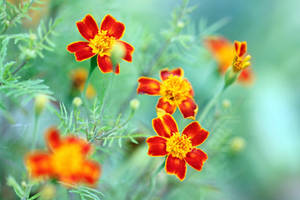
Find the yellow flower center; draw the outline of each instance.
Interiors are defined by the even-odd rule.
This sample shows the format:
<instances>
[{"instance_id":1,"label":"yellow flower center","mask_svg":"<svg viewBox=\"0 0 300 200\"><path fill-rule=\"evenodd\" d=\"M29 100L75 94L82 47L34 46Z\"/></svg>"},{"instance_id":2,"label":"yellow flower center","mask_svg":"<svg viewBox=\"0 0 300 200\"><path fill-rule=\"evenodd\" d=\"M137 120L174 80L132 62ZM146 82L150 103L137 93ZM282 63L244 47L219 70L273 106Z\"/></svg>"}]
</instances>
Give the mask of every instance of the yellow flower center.
<instances>
[{"instance_id":1,"label":"yellow flower center","mask_svg":"<svg viewBox=\"0 0 300 200\"><path fill-rule=\"evenodd\" d=\"M233 65L233 71L237 73L238 72L239 72L249 66L250 66L251 63L250 62L251 57L252 56L248 55L245 57L241 57L235 56L233 60L232 67Z\"/></svg>"},{"instance_id":2,"label":"yellow flower center","mask_svg":"<svg viewBox=\"0 0 300 200\"><path fill-rule=\"evenodd\" d=\"M89 41L89 45L92 49L92 52L101 55L99 56L103 56L105 55L110 56L110 54L112 47L115 42L116 39L114 37L110 36L107 35L107 31L99 31L97 35L94 38Z\"/></svg>"},{"instance_id":3,"label":"yellow flower center","mask_svg":"<svg viewBox=\"0 0 300 200\"><path fill-rule=\"evenodd\" d=\"M185 80L181 77L170 75L166 80L162 82L161 88L160 90L161 96L165 97L166 98L170 101L181 103L181 101L185 100L187 98L185 97L191 96L190 92L191 88L190 84Z\"/></svg>"},{"instance_id":4,"label":"yellow flower center","mask_svg":"<svg viewBox=\"0 0 300 200\"><path fill-rule=\"evenodd\" d=\"M62 145L54 150L54 151L51 157L51 162L55 173L60 175L67 176L76 173L80 172L84 162L84 156L81 150L81 149L80 145L76 144L68 144L66 145Z\"/></svg>"},{"instance_id":5,"label":"yellow flower center","mask_svg":"<svg viewBox=\"0 0 300 200\"><path fill-rule=\"evenodd\" d=\"M169 153L174 157L182 159L185 158L186 154L191 151L192 147L192 144L190 138L185 135L182 135L182 137L179 133L175 133L167 140L166 147L166 151Z\"/></svg>"}]
</instances>

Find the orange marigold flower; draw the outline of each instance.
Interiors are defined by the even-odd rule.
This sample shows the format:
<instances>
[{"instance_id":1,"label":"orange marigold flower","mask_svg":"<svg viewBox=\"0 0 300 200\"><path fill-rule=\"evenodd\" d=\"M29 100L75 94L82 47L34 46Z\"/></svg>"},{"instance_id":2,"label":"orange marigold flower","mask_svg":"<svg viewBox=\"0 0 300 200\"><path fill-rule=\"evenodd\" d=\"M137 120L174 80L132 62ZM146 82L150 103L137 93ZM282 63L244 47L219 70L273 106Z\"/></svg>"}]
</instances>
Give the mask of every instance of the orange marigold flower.
<instances>
[{"instance_id":1,"label":"orange marigold flower","mask_svg":"<svg viewBox=\"0 0 300 200\"><path fill-rule=\"evenodd\" d=\"M84 90L84 86L86 81L88 77L88 71L84 68L78 68L71 71L72 88L76 90L81 92ZM87 90L86 93L86 97L90 99L96 96L96 92L94 88L91 84L88 84Z\"/></svg>"},{"instance_id":2,"label":"orange marigold flower","mask_svg":"<svg viewBox=\"0 0 300 200\"><path fill-rule=\"evenodd\" d=\"M218 63L219 72L224 75L228 68L232 65L237 53L234 46L230 41L223 37L216 37L210 36L205 39L204 42L205 47L210 51ZM252 70L248 67L243 69L242 69L241 73L238 78L239 82L247 84L248 83L252 83L254 79L254 75Z\"/></svg>"},{"instance_id":3,"label":"orange marigold flower","mask_svg":"<svg viewBox=\"0 0 300 200\"><path fill-rule=\"evenodd\" d=\"M160 75L162 82L158 81L158 80L146 77L142 77L138 79L139 84L137 89L137 93L140 94L156 95L161 96L158 102L156 107L164 110L168 113L171 114L175 113L176 107L179 107L180 112L183 114L184 118L188 118L195 119L198 109L198 107L193 98L194 94L192 87L188 80L184 78L184 72L181 68L177 68L173 70L164 69L160 71Z\"/></svg>"},{"instance_id":4,"label":"orange marigold flower","mask_svg":"<svg viewBox=\"0 0 300 200\"><path fill-rule=\"evenodd\" d=\"M113 66L110 58L112 49L115 44L119 44L123 45L126 51L123 58L125 61L132 62L132 54L135 48L129 44L125 42L120 40L124 33L125 29L125 25L114 18L110 15L106 15L103 20L101 24L99 29L97 24L94 18L90 15L86 15L83 20L76 23L78 29L80 33L87 41L80 41L74 42L68 45L67 48L68 51L75 54L76 61L82 61L90 58L97 55L97 63L101 71L105 73L113 72ZM119 64L117 64L114 72L119 75Z\"/></svg>"},{"instance_id":5,"label":"orange marigold flower","mask_svg":"<svg viewBox=\"0 0 300 200\"><path fill-rule=\"evenodd\" d=\"M49 178L54 178L65 183L72 184L81 183L85 183L89 185L94 185L97 181L100 175L101 168L99 164L95 162L88 160L87 157L91 152L92 148L90 144L84 140L74 136L69 136L61 138L58 130L54 128L50 128L47 132L45 138L48 145L48 151L37 151L29 153L25 158L25 163L31 177L36 179Z\"/></svg>"},{"instance_id":6,"label":"orange marigold flower","mask_svg":"<svg viewBox=\"0 0 300 200\"><path fill-rule=\"evenodd\" d=\"M153 127L156 132L158 136L149 137L146 141L149 147L148 151L148 155L156 157L157 156L167 156L166 160L165 169L168 174L174 174L182 181L184 180L186 173L186 164L187 162L190 166L199 171L201 170L204 163L208 159L206 153L196 147L204 142L208 136L209 132L202 128L197 121L193 122L186 126L181 134L179 133L178 128L176 122L170 114L166 114L152 120Z\"/></svg>"}]
</instances>

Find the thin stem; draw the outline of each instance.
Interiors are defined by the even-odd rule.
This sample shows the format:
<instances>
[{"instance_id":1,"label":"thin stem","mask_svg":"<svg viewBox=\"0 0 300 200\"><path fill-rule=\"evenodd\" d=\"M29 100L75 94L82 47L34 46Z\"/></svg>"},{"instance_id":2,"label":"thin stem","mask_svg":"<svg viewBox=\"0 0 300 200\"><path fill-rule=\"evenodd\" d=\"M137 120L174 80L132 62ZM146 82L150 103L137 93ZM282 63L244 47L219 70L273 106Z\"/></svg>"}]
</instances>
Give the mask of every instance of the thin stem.
<instances>
[{"instance_id":1,"label":"thin stem","mask_svg":"<svg viewBox=\"0 0 300 200\"><path fill-rule=\"evenodd\" d=\"M226 87L224 86L223 88L216 93L215 94L213 97L205 107L202 112L197 121L200 121L198 122L203 123L203 121L209 112L212 108L217 102L217 101L223 92L225 91Z\"/></svg>"},{"instance_id":2,"label":"thin stem","mask_svg":"<svg viewBox=\"0 0 300 200\"><path fill-rule=\"evenodd\" d=\"M27 60L23 60L23 62L18 66L14 72L11 73L14 75L27 64Z\"/></svg>"},{"instance_id":3,"label":"thin stem","mask_svg":"<svg viewBox=\"0 0 300 200\"><path fill-rule=\"evenodd\" d=\"M149 191L151 191L148 194L146 199L150 199L152 195L155 190L156 186L156 180L157 180L156 178L159 172L163 169L165 165L166 159L165 159L161 164L152 175L151 180L151 187Z\"/></svg>"}]
</instances>

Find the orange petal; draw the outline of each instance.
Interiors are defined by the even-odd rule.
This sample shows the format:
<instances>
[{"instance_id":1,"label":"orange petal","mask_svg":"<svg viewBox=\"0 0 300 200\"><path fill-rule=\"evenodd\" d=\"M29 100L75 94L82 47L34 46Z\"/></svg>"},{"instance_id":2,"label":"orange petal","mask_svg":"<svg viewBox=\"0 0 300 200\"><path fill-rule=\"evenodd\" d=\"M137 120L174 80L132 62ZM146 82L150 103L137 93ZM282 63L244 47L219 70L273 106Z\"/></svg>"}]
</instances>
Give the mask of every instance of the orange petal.
<instances>
[{"instance_id":1,"label":"orange petal","mask_svg":"<svg viewBox=\"0 0 300 200\"><path fill-rule=\"evenodd\" d=\"M186 164L184 159L181 160L181 159L174 157L171 155L170 154L167 158L165 168L167 173L169 174L173 174L177 176L181 181L183 181L186 175Z\"/></svg>"},{"instance_id":2,"label":"orange petal","mask_svg":"<svg viewBox=\"0 0 300 200\"><path fill-rule=\"evenodd\" d=\"M176 109L176 105L173 103L168 101L163 97L161 97L158 102L156 107L162 109L166 112L170 114L173 114L174 113Z\"/></svg>"},{"instance_id":3,"label":"orange petal","mask_svg":"<svg viewBox=\"0 0 300 200\"><path fill-rule=\"evenodd\" d=\"M208 136L209 132L204 129L202 129L199 123L200 122L195 121L186 126L182 133L183 134L189 137L191 141L193 146L197 146L204 142Z\"/></svg>"},{"instance_id":4,"label":"orange petal","mask_svg":"<svg viewBox=\"0 0 300 200\"><path fill-rule=\"evenodd\" d=\"M193 98L187 98L187 99L182 101L178 106L179 106L179 109L182 114L184 118L188 118L195 119L196 115L198 111L198 107Z\"/></svg>"},{"instance_id":5,"label":"orange petal","mask_svg":"<svg viewBox=\"0 0 300 200\"><path fill-rule=\"evenodd\" d=\"M90 15L86 15L81 21L76 22L77 27L82 36L87 40L93 39L98 32L98 26L94 18Z\"/></svg>"},{"instance_id":6,"label":"orange petal","mask_svg":"<svg viewBox=\"0 0 300 200\"><path fill-rule=\"evenodd\" d=\"M160 82L155 79L151 78L144 77L140 77L138 80L139 84L137 89L137 93L140 94L157 95L159 95L160 89Z\"/></svg>"},{"instance_id":7,"label":"orange petal","mask_svg":"<svg viewBox=\"0 0 300 200\"><path fill-rule=\"evenodd\" d=\"M92 48L88 46L88 47L83 48L75 52L75 57L76 61L83 61L92 57L96 54L92 52Z\"/></svg>"},{"instance_id":8,"label":"orange petal","mask_svg":"<svg viewBox=\"0 0 300 200\"><path fill-rule=\"evenodd\" d=\"M101 71L101 72L106 73L113 72L113 66L111 62L111 60L109 56L105 56L107 55L100 57L102 56L98 55L97 60L98 66ZM116 68L114 73L117 74L119 74L120 70L119 68L119 64L117 64Z\"/></svg>"},{"instance_id":9,"label":"orange petal","mask_svg":"<svg viewBox=\"0 0 300 200\"><path fill-rule=\"evenodd\" d=\"M89 144L86 140L79 138L75 136L69 136L63 139L64 140L64 144L66 145L73 144L78 144L76 145L80 146L82 154L86 155L91 152L92 148L91 144Z\"/></svg>"},{"instance_id":10,"label":"orange petal","mask_svg":"<svg viewBox=\"0 0 300 200\"><path fill-rule=\"evenodd\" d=\"M73 53L80 50L90 46L87 45L90 43L82 41L78 41L76 42L71 43L67 46L67 50L72 53Z\"/></svg>"},{"instance_id":11,"label":"orange petal","mask_svg":"<svg viewBox=\"0 0 300 200\"><path fill-rule=\"evenodd\" d=\"M82 176L81 178L83 182L88 184L90 185L94 185L98 180L100 176L101 172L101 168L99 164L95 162L90 161L86 161L84 165L82 167Z\"/></svg>"},{"instance_id":12,"label":"orange petal","mask_svg":"<svg viewBox=\"0 0 300 200\"><path fill-rule=\"evenodd\" d=\"M45 139L47 142L48 147L53 150L54 149L60 146L61 145L61 141L60 137L59 130L53 127L52 127L48 129L45 135Z\"/></svg>"},{"instance_id":13,"label":"orange petal","mask_svg":"<svg viewBox=\"0 0 300 200\"><path fill-rule=\"evenodd\" d=\"M186 154L185 160L190 166L199 171L202 169L203 164L207 159L208 158L206 154L206 153L199 149L195 148L190 152Z\"/></svg>"},{"instance_id":14,"label":"orange petal","mask_svg":"<svg viewBox=\"0 0 300 200\"><path fill-rule=\"evenodd\" d=\"M51 162L50 156L48 153L40 152L33 152L35 153L31 153L26 156L25 159L26 166L31 176L35 178L41 178L46 176L50 176L52 173Z\"/></svg>"},{"instance_id":15,"label":"orange petal","mask_svg":"<svg viewBox=\"0 0 300 200\"><path fill-rule=\"evenodd\" d=\"M154 137L149 137L146 141L149 147L148 150L148 155L153 156L163 156L167 155L166 146L166 139L159 136L152 136Z\"/></svg>"},{"instance_id":16,"label":"orange petal","mask_svg":"<svg viewBox=\"0 0 300 200\"><path fill-rule=\"evenodd\" d=\"M152 124L154 129L158 135L164 137L168 138L174 134L172 133L174 133L178 132L178 128L176 122L173 117L169 114L166 114L161 117L156 118L152 120Z\"/></svg>"},{"instance_id":17,"label":"orange petal","mask_svg":"<svg viewBox=\"0 0 300 200\"><path fill-rule=\"evenodd\" d=\"M253 83L254 79L254 74L252 70L250 70L252 69L248 67L244 69L241 73L238 78L238 81L244 84L249 84Z\"/></svg>"},{"instance_id":18,"label":"orange petal","mask_svg":"<svg viewBox=\"0 0 300 200\"><path fill-rule=\"evenodd\" d=\"M247 44L244 40L243 42L235 41L234 43L236 54L239 56L237 57L242 57L247 51Z\"/></svg>"},{"instance_id":19,"label":"orange petal","mask_svg":"<svg viewBox=\"0 0 300 200\"><path fill-rule=\"evenodd\" d=\"M128 43L127 43L123 41L118 41L121 42L123 44L126 50L125 55L123 59L129 62L132 62L132 54L134 51L134 47Z\"/></svg>"},{"instance_id":20,"label":"orange petal","mask_svg":"<svg viewBox=\"0 0 300 200\"><path fill-rule=\"evenodd\" d=\"M110 15L106 15L103 20L101 24L101 30L105 30L107 31L107 35L112 36L117 39L119 39L123 36L125 28L125 25L123 23L119 22L113 17Z\"/></svg>"},{"instance_id":21,"label":"orange petal","mask_svg":"<svg viewBox=\"0 0 300 200\"><path fill-rule=\"evenodd\" d=\"M175 76L183 77L184 76L184 72L182 68L177 68L169 71L168 69L164 69L160 71L160 74L161 80L166 80L171 74Z\"/></svg>"}]
</instances>

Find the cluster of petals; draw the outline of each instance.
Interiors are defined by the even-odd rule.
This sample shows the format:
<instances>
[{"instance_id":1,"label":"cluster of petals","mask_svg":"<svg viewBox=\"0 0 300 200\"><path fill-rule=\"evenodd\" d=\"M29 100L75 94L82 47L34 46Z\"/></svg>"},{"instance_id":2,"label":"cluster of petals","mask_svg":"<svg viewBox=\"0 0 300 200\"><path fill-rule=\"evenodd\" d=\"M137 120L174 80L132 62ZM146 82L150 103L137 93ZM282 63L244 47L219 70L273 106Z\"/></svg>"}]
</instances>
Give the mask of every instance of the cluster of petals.
<instances>
[{"instance_id":1,"label":"cluster of petals","mask_svg":"<svg viewBox=\"0 0 300 200\"><path fill-rule=\"evenodd\" d=\"M218 63L218 68L220 73L224 75L227 69L233 64L233 60L235 59L236 55L240 55L241 52L238 53L239 49L235 49L242 45L242 43L236 42L235 41L235 45L232 43L227 39L223 37L219 37L212 36L205 38L204 43L205 47L210 51ZM245 67L247 68L242 69L240 74L237 80L241 83L248 84L252 83L254 79L254 75L252 69L249 67ZM243 44L243 48L245 44L245 42L244 41Z\"/></svg>"},{"instance_id":2,"label":"cluster of petals","mask_svg":"<svg viewBox=\"0 0 300 200\"><path fill-rule=\"evenodd\" d=\"M194 97L194 92L191 85L188 80L184 78L184 72L181 68L177 68L172 70L165 69L160 71L160 77L162 81L161 82L155 79L146 77L140 77L138 80L139 84L137 90L137 94L145 94L150 95L161 96L159 99L156 107L159 109L163 109L166 113L172 114L175 112L177 107L178 107L184 118L188 118L195 119L198 109L198 107L194 100L193 95Z\"/></svg>"},{"instance_id":3,"label":"cluster of petals","mask_svg":"<svg viewBox=\"0 0 300 200\"><path fill-rule=\"evenodd\" d=\"M92 149L91 145L84 140L74 136L67 136L63 138L60 135L59 131L55 128L50 128L46 133L45 137L48 147L48 151L35 151L27 154L25 158L25 163L31 177L35 179L45 179L49 178L56 179L64 183L71 184L75 184L82 183L90 185L94 185L98 180L100 175L101 169L99 164L93 161L88 159L88 155L91 153Z\"/></svg>"},{"instance_id":4,"label":"cluster of petals","mask_svg":"<svg viewBox=\"0 0 300 200\"><path fill-rule=\"evenodd\" d=\"M135 48L129 44L125 42L120 40L124 33L125 29L125 25L114 18L110 15L106 15L103 20L99 28L94 18L90 15L86 15L82 20L76 23L78 29L83 38L88 41L79 41L71 43L67 46L67 50L75 55L76 61L82 61L90 58L97 55L97 62L98 66L103 73L116 72L114 73L119 74L120 70L118 64L114 67L111 60L111 53L112 49L116 44L120 44L124 47L125 51L123 58L123 60L130 62L132 61L132 54Z\"/></svg>"},{"instance_id":5,"label":"cluster of petals","mask_svg":"<svg viewBox=\"0 0 300 200\"><path fill-rule=\"evenodd\" d=\"M167 114L155 118L152 122L153 127L156 132L158 136L149 137L146 141L149 147L148 151L148 155L153 156L166 156L165 169L168 174L173 174L177 176L182 182L186 175L186 162L193 168L199 171L202 169L203 164L208 158L205 152L200 149L196 147L204 142L208 136L209 132L202 128L197 121L192 122L184 128L182 134L179 133L176 121L174 119L171 115Z\"/></svg>"}]
</instances>

